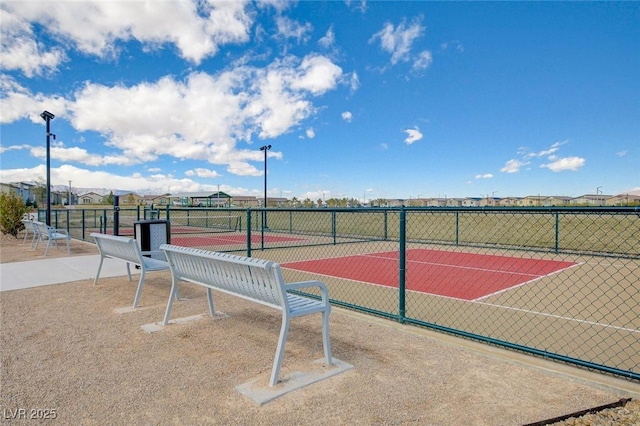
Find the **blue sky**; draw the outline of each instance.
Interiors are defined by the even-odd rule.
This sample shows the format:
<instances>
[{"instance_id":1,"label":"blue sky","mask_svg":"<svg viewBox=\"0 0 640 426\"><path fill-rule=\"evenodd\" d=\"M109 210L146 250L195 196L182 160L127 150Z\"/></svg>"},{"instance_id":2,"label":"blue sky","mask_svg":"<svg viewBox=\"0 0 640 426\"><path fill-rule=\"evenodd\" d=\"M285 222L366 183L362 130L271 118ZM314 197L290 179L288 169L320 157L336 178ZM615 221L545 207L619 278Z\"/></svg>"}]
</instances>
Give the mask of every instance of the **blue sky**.
<instances>
[{"instance_id":1,"label":"blue sky","mask_svg":"<svg viewBox=\"0 0 640 426\"><path fill-rule=\"evenodd\" d=\"M640 190L640 2L543 2L231 1L4 1L0 4L1 40L0 63L1 182L45 180L45 124L39 114L46 109L57 116L51 123L51 183L76 188L106 188L151 193L221 190L236 195L263 195L264 186L264 145L270 145L267 172L269 196L353 199L551 195L616 194Z\"/></svg>"}]
</instances>

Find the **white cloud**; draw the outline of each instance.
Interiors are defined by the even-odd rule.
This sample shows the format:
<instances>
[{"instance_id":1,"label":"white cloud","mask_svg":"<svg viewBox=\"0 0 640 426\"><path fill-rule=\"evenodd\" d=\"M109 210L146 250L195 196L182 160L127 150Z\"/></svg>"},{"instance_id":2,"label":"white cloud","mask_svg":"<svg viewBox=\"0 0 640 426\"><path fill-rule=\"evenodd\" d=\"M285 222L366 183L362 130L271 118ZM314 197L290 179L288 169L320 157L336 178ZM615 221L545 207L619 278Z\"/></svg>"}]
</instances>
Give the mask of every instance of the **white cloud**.
<instances>
[{"instance_id":1,"label":"white cloud","mask_svg":"<svg viewBox=\"0 0 640 426\"><path fill-rule=\"evenodd\" d=\"M491 173L487 173L483 174L479 174L475 175L475 179L490 179L494 177L495 176Z\"/></svg>"},{"instance_id":2,"label":"white cloud","mask_svg":"<svg viewBox=\"0 0 640 426\"><path fill-rule=\"evenodd\" d=\"M452 40L452 41L442 43L440 46L441 50L445 51L449 49L450 48L457 50L458 52L462 52L464 51L464 47L460 41L456 40Z\"/></svg>"},{"instance_id":3,"label":"white cloud","mask_svg":"<svg viewBox=\"0 0 640 426\"><path fill-rule=\"evenodd\" d=\"M572 156L558 159L550 163L540 165L541 168L547 168L554 172L559 172L568 170L572 171L576 171L583 167L585 163L585 159L580 157Z\"/></svg>"},{"instance_id":4,"label":"white cloud","mask_svg":"<svg viewBox=\"0 0 640 426\"><path fill-rule=\"evenodd\" d=\"M627 155L629 151L627 150L622 150L624 151L620 151L615 154L619 157L623 157Z\"/></svg>"},{"instance_id":5,"label":"white cloud","mask_svg":"<svg viewBox=\"0 0 640 426\"><path fill-rule=\"evenodd\" d=\"M391 54L391 64L394 65L401 61L405 61L409 60L410 52L414 41L421 36L425 28L421 25L417 19L412 24L408 25L404 21L396 27L390 23L385 24L382 30L372 36L369 42L372 43L379 39L382 50Z\"/></svg>"},{"instance_id":6,"label":"white cloud","mask_svg":"<svg viewBox=\"0 0 640 426\"><path fill-rule=\"evenodd\" d=\"M73 188L117 188L135 191L149 191L157 193L165 193L170 186L172 192L207 190L215 190L216 185L204 185L189 179L177 179L169 174L160 174L144 177L138 173L134 173L128 176L119 175L104 171L98 171L79 168L71 165L50 168L52 185L67 185L70 179L73 183ZM41 180L43 183L46 172L45 164L31 168L4 170L0 170L0 181L5 182L25 181L29 182Z\"/></svg>"},{"instance_id":7,"label":"white cloud","mask_svg":"<svg viewBox=\"0 0 640 426\"><path fill-rule=\"evenodd\" d=\"M346 111L341 114L342 119L346 121L347 122L351 122L353 117L351 112L350 111Z\"/></svg>"},{"instance_id":8,"label":"white cloud","mask_svg":"<svg viewBox=\"0 0 640 426\"><path fill-rule=\"evenodd\" d=\"M251 14L246 10L251 4L247 1L217 2L174 1L151 2L83 0L67 2L46 2L46 7L40 2L31 1L17 2L3 2L3 29L5 25L5 16L11 16L8 35L14 43L10 51L18 51L29 56L22 68L25 73L37 73L40 69L57 67L64 57L59 48L53 48L43 56L32 32L31 23L39 25L61 43L74 45L80 52L105 58L118 56L118 42L135 39L149 49L156 48L168 43L176 46L182 58L197 64L205 58L216 54L220 44L248 42L252 21ZM39 69L33 65L38 59L42 62ZM167 16L171 16L171 23L167 24ZM3 44L7 33L3 31ZM36 54L35 60L30 54Z\"/></svg>"},{"instance_id":9,"label":"white cloud","mask_svg":"<svg viewBox=\"0 0 640 426\"><path fill-rule=\"evenodd\" d=\"M276 37L293 38L299 43L305 43L309 38L310 34L313 30L313 26L309 23L301 24L285 16L277 16L276 21L278 32Z\"/></svg>"},{"instance_id":10,"label":"white cloud","mask_svg":"<svg viewBox=\"0 0 640 426\"><path fill-rule=\"evenodd\" d=\"M327 31L323 37L319 39L318 44L324 48L327 49L334 45L335 43L335 34L332 25Z\"/></svg>"},{"instance_id":11,"label":"white cloud","mask_svg":"<svg viewBox=\"0 0 640 426\"><path fill-rule=\"evenodd\" d=\"M408 145L410 145L417 141L423 139L423 135L416 126L415 128L402 130L408 135L404 142Z\"/></svg>"},{"instance_id":12,"label":"white cloud","mask_svg":"<svg viewBox=\"0 0 640 426\"><path fill-rule=\"evenodd\" d=\"M187 170L184 175L191 177L195 176L203 178L216 178L222 176L217 171L204 168L196 168L192 170Z\"/></svg>"},{"instance_id":13,"label":"white cloud","mask_svg":"<svg viewBox=\"0 0 640 426\"><path fill-rule=\"evenodd\" d=\"M500 171L506 173L515 173L519 172L521 168L531 163L527 162L525 162L515 159L510 159L512 160L508 160Z\"/></svg>"},{"instance_id":14,"label":"white cloud","mask_svg":"<svg viewBox=\"0 0 640 426\"><path fill-rule=\"evenodd\" d=\"M315 55L308 55L303 60L298 69L297 74L291 83L291 87L295 89L304 89L309 91L315 95L319 95L331 89L335 88L342 74L342 69L325 56Z\"/></svg>"},{"instance_id":15,"label":"white cloud","mask_svg":"<svg viewBox=\"0 0 640 426\"><path fill-rule=\"evenodd\" d=\"M101 133L112 152L107 156L100 156L90 153L87 147L82 148L59 145L52 151L52 158L95 166L108 164L129 165L153 161L164 155L180 159L204 160L212 164L226 165L231 173L254 176L262 173L246 162L261 160L260 153L254 149L239 148L237 143L250 143L255 133L262 139L278 137L316 112L311 98L336 88L342 77L341 69L324 56L310 55L304 58L287 57L260 68L241 66L222 71L215 75L193 72L182 81L169 77L130 86L121 85L109 86L87 82L72 95L74 99L52 98L30 93L10 79L0 79L1 88L8 89L0 100L0 122L7 123L26 117L42 125L39 115L45 107L57 116L66 117L77 131L91 131ZM40 149L34 148L32 154L42 159L43 154ZM282 153L272 152L270 156L281 159Z\"/></svg>"},{"instance_id":16,"label":"white cloud","mask_svg":"<svg viewBox=\"0 0 640 426\"><path fill-rule=\"evenodd\" d=\"M314 138L316 134L313 128L308 128L305 133L307 138L312 139Z\"/></svg>"},{"instance_id":17,"label":"white cloud","mask_svg":"<svg viewBox=\"0 0 640 426\"><path fill-rule=\"evenodd\" d=\"M525 158L538 158L546 156L550 156L556 153L560 148L559 147L569 142L565 140L566 141L559 141L552 144L550 148L537 152L529 153L531 152L526 152L526 148L522 148Z\"/></svg>"},{"instance_id":18,"label":"white cloud","mask_svg":"<svg viewBox=\"0 0 640 426\"><path fill-rule=\"evenodd\" d=\"M414 59L413 70L424 70L430 67L433 61L432 55L430 51L423 51Z\"/></svg>"},{"instance_id":19,"label":"white cloud","mask_svg":"<svg viewBox=\"0 0 640 426\"><path fill-rule=\"evenodd\" d=\"M354 92L359 88L360 84L359 78L357 73L354 71L350 76L350 83L349 83L351 91Z\"/></svg>"},{"instance_id":20,"label":"white cloud","mask_svg":"<svg viewBox=\"0 0 640 426\"><path fill-rule=\"evenodd\" d=\"M68 58L62 48L56 47L46 50L42 43L38 42L28 22L10 11L3 8L0 11L0 41L0 60L1 68L7 70L20 70L26 76L30 78L56 69L63 62Z\"/></svg>"},{"instance_id":21,"label":"white cloud","mask_svg":"<svg viewBox=\"0 0 640 426\"><path fill-rule=\"evenodd\" d=\"M0 97L0 123L5 124L24 118L29 118L32 122L40 124L45 124L40 115L43 110L47 110L53 113L58 118L66 116L68 105L67 100L56 95L48 96L39 93L34 95L14 80L6 75L0 75L0 89L3 93Z\"/></svg>"},{"instance_id":22,"label":"white cloud","mask_svg":"<svg viewBox=\"0 0 640 426\"><path fill-rule=\"evenodd\" d=\"M28 145L24 144L22 145L18 145L4 146L0 145L0 154L10 151L15 150L29 149L31 147Z\"/></svg>"}]
</instances>

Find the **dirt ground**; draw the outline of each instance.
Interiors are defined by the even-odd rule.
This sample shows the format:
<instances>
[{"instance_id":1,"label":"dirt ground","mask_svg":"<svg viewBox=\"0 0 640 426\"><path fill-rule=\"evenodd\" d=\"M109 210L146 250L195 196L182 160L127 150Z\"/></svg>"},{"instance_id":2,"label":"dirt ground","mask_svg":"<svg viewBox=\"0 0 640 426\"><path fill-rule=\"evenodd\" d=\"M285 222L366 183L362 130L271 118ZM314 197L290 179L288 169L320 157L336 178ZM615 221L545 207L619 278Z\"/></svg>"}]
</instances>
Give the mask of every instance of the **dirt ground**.
<instances>
[{"instance_id":1,"label":"dirt ground","mask_svg":"<svg viewBox=\"0 0 640 426\"><path fill-rule=\"evenodd\" d=\"M349 424L520 425L545 420L640 395L640 386L621 380L338 308L331 313L331 338L333 356L355 368L258 406L234 388L253 379L266 388L281 322L279 312L227 295L216 294L216 308L229 316L214 321L207 316L192 323L170 325L160 332L148 334L140 326L162 320L170 284L169 272L149 273L138 310L118 314L114 309L131 305L136 285L124 277L101 279L95 287L90 280L11 291L0 292L0 402L0 422L15 424L28 421L29 416L54 417L53 424ZM318 315L293 320L288 340L281 375L284 384L294 372L330 368L311 363L322 357L321 323ZM182 300L175 303L172 319L207 313L206 297L203 289L185 284L181 289ZM12 237L3 236L0 242L0 264L43 259L44 248L33 249ZM72 256L98 254L93 244L72 241ZM66 250L50 249L49 257L67 256ZM26 420L15 414L24 412Z\"/></svg>"}]
</instances>

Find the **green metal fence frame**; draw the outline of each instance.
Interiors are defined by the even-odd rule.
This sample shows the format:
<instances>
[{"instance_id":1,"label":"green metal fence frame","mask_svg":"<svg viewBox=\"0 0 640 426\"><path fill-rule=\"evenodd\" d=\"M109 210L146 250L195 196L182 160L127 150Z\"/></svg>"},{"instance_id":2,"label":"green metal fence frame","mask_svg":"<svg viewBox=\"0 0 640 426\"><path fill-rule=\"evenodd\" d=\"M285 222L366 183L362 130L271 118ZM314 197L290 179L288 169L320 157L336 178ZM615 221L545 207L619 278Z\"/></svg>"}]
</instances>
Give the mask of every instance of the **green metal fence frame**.
<instances>
[{"instance_id":1,"label":"green metal fence frame","mask_svg":"<svg viewBox=\"0 0 640 426\"><path fill-rule=\"evenodd\" d=\"M265 242L264 235L274 229L262 227L264 215L270 216L269 226L278 226L277 216L288 215L288 220L280 221L288 224L277 231L293 233L316 232L330 238L324 244L334 245L352 242L371 241L384 241L397 242L399 254L398 283L398 313L380 311L338 300L330 300L334 304L401 322L427 328L526 353L599 371L634 380L640 380L640 372L625 370L509 342L412 318L406 314L406 245L411 241L407 237L407 216L418 213L427 214L451 215L453 222L453 237L448 241L428 241L457 246L477 246L483 244L464 240L461 225L461 214L521 214L551 215L553 241L547 246L521 247L504 245L510 249L556 253L576 253L576 249L562 245L562 214L585 215L620 214L640 218L640 209L636 207L582 207L578 208L560 207L505 208L501 207L466 208L429 208L413 207L346 209L236 209L204 208L172 208L167 205L164 209L134 208L122 208L116 212L113 208L57 210L53 211L52 226L67 230L73 238L88 240L88 235L96 230L131 235L128 223L120 221L120 229L110 229L108 225L113 224L113 215L117 213L136 220L163 219L170 221L172 216L180 212L204 214L236 214L240 216L240 230L246 234L245 255L251 257L253 250L265 250L281 247ZM351 215L360 213L381 214L382 227L369 235L355 235L342 242L339 219L341 215ZM294 223L296 217L301 215L326 216L328 221L324 229L308 230L297 229ZM631 249L626 252L602 252L584 251L587 255L629 259L640 259L640 234L636 242L630 241ZM398 218L397 232L390 228L390 215ZM254 233L262 237L257 245L251 240ZM39 219L45 211L39 211ZM78 221L80 226L71 226Z\"/></svg>"}]
</instances>

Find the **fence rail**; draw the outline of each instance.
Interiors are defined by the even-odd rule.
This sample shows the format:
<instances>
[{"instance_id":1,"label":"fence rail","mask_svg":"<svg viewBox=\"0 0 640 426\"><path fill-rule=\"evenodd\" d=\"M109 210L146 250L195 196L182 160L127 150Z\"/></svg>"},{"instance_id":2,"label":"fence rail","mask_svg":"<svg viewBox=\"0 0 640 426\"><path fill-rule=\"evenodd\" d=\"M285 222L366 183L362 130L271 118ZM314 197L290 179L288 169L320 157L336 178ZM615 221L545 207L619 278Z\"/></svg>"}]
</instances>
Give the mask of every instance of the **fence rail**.
<instances>
[{"instance_id":1,"label":"fence rail","mask_svg":"<svg viewBox=\"0 0 640 426\"><path fill-rule=\"evenodd\" d=\"M459 335L635 380L640 380L640 213L637 208L407 208L384 209L223 209L217 208L113 209L53 211L52 225L67 229L74 238L87 239L92 231L133 235L135 222L153 219L168 220L171 225L171 239L174 244L242 254L279 261L288 280L321 278L330 288L332 303L400 321Z\"/></svg>"}]
</instances>

